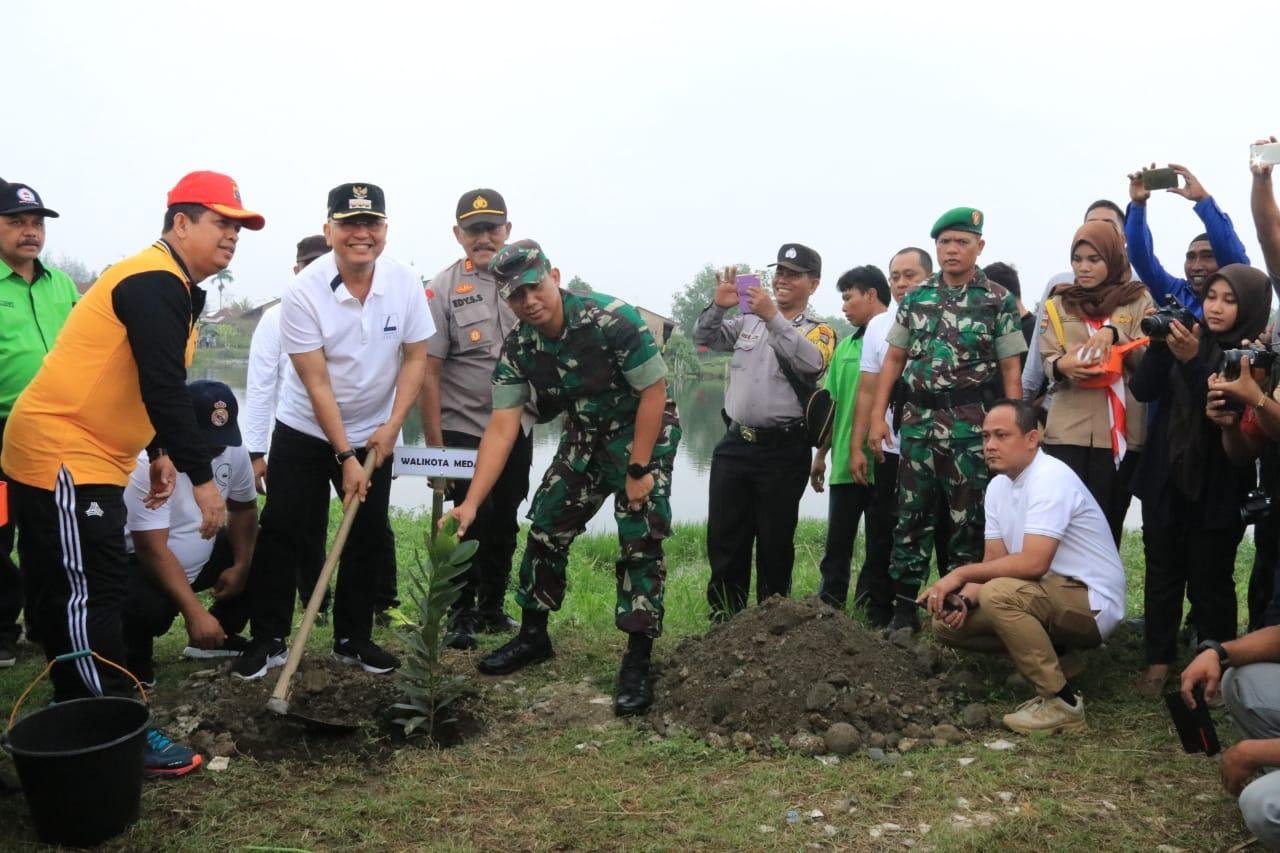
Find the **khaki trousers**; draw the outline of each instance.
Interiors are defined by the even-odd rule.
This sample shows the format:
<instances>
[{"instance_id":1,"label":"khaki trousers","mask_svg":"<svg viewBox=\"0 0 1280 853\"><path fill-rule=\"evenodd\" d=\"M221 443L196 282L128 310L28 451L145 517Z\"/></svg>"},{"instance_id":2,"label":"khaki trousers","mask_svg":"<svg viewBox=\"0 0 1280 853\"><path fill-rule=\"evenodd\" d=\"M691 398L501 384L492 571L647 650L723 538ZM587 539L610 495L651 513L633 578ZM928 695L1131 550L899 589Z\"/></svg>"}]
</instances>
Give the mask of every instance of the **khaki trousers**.
<instances>
[{"instance_id":1,"label":"khaki trousers","mask_svg":"<svg viewBox=\"0 0 1280 853\"><path fill-rule=\"evenodd\" d=\"M1034 685L1041 696L1051 697L1066 685L1054 646L1078 649L1097 647L1101 642L1094 611L1089 607L1087 585L1073 579L1048 573L1036 581L1001 577L981 584L978 609L970 614L959 629L954 630L937 620L932 623L935 636L949 646L979 651L1009 654L1019 672Z\"/></svg>"}]
</instances>

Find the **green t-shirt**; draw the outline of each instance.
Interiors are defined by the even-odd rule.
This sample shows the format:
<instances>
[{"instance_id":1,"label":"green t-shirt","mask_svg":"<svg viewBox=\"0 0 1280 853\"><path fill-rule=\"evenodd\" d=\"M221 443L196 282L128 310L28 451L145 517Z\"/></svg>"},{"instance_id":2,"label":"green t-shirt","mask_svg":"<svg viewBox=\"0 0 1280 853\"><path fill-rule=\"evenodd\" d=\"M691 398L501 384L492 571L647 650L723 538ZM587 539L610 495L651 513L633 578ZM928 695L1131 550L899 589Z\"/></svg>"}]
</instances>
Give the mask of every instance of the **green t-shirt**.
<instances>
[{"instance_id":1,"label":"green t-shirt","mask_svg":"<svg viewBox=\"0 0 1280 853\"><path fill-rule=\"evenodd\" d=\"M839 340L825 378L825 387L834 399L834 415L831 436L831 463L828 470L828 480L829 485L854 484L849 468L849 454L856 398L860 377L860 363L864 337L860 334ZM874 465L868 465L868 482L873 482Z\"/></svg>"},{"instance_id":2,"label":"green t-shirt","mask_svg":"<svg viewBox=\"0 0 1280 853\"><path fill-rule=\"evenodd\" d=\"M44 265L37 260L35 280L30 284L0 260L0 419L7 419L17 398L34 377L79 297L73 281L62 271Z\"/></svg>"}]
</instances>

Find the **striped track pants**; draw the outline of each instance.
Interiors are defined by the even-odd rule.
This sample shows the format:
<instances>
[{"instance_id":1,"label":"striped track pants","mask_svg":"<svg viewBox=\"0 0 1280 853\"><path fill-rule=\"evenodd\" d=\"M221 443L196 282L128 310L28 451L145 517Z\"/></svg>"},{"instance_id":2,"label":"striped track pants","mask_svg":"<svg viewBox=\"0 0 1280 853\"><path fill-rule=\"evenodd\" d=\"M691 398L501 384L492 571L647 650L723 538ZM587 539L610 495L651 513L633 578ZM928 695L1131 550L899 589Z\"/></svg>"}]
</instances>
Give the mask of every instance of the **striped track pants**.
<instances>
[{"instance_id":1,"label":"striped track pants","mask_svg":"<svg viewBox=\"0 0 1280 853\"><path fill-rule=\"evenodd\" d=\"M18 491L19 560L25 571L27 618L32 637L40 642L48 658L72 651L89 649L123 665L125 654L121 618L122 606L127 590L128 563L124 537L126 517L122 487L110 485L76 485L68 468L62 467L52 491L15 482L10 485ZM114 668L103 666L91 658L81 658L55 666L52 675L56 701L102 695L135 695L132 683Z\"/></svg>"}]
</instances>

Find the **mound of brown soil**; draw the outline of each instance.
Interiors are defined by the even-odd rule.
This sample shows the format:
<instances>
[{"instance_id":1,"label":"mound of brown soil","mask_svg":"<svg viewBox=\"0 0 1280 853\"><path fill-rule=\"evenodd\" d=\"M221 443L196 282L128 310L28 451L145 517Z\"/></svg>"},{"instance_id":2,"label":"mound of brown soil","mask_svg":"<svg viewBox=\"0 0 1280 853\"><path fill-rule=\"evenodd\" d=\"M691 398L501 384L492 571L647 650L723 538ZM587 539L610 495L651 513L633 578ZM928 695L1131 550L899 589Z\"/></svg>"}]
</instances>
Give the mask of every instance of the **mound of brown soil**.
<instances>
[{"instance_id":1,"label":"mound of brown soil","mask_svg":"<svg viewBox=\"0 0 1280 853\"><path fill-rule=\"evenodd\" d=\"M293 719L270 712L266 706L280 671L274 669L264 678L246 683L231 676L226 666L195 671L174 689L161 690L151 702L158 722L174 739L187 743L208 757L244 755L261 760L318 760L341 755L360 755L382 760L404 741L395 736L399 728L391 723L390 705L404 700L394 676L373 675L325 656L305 657L291 684L289 712L315 720L356 726L355 732L333 733L312 730ZM475 732L477 722L458 707L459 723L441 729L437 745L450 745ZM429 743L423 736L412 742Z\"/></svg>"},{"instance_id":2,"label":"mound of brown soil","mask_svg":"<svg viewBox=\"0 0 1280 853\"><path fill-rule=\"evenodd\" d=\"M911 748L916 745L953 743L963 740L961 704L945 687L945 677L938 672L942 660L936 648L898 636L891 642L815 599L797 600L774 597L760 606L747 609L703 635L684 639L665 662L656 709L661 718L693 729L713 743L761 744L776 736L796 750L809 754L832 752L844 755L862 746ZM970 723L985 726L988 721L965 714Z\"/></svg>"}]
</instances>

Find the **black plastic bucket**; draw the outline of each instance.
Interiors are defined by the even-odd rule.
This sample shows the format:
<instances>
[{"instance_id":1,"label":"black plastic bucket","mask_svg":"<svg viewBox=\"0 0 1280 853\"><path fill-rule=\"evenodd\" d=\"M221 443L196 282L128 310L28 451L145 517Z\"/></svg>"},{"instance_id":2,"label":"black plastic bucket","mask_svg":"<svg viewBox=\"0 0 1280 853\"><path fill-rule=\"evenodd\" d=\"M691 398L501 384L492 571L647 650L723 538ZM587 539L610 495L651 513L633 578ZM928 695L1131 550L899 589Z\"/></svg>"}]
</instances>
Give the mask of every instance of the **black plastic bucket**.
<instances>
[{"instance_id":1,"label":"black plastic bucket","mask_svg":"<svg viewBox=\"0 0 1280 853\"><path fill-rule=\"evenodd\" d=\"M12 756L40 839L46 843L79 846L94 846L123 832L138 816L141 792L146 731L152 718L148 705L133 699L118 697L96 697L57 703L17 721L3 736L3 746Z\"/></svg>"}]
</instances>

